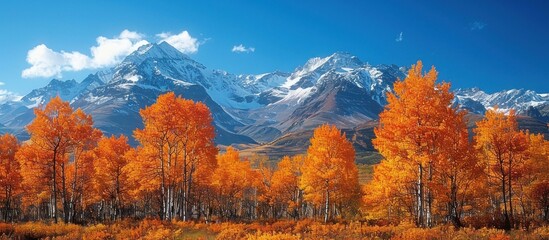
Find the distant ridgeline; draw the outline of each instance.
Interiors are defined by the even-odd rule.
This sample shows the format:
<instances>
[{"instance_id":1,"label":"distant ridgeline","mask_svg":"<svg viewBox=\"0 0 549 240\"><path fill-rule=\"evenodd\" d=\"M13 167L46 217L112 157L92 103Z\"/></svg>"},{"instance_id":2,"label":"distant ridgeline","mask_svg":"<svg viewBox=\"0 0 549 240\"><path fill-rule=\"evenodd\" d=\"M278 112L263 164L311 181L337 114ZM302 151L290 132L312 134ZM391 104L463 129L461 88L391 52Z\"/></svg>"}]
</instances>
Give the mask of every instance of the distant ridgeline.
<instances>
[{"instance_id":1,"label":"distant ridgeline","mask_svg":"<svg viewBox=\"0 0 549 240\"><path fill-rule=\"evenodd\" d=\"M258 75L236 75L220 70L210 69L177 50L166 42L142 46L114 68L92 74L80 82L74 80L62 81L54 79L45 87L33 90L19 101L6 102L0 106L0 132L11 132L23 141L29 138L24 127L35 117L32 108L45 104L53 97L59 95L62 100L70 102L72 107L82 109L92 116L96 127L106 134L123 134L130 137L130 144L137 145L132 136L133 130L143 126L138 110L151 105L160 94L169 91L186 98L205 103L212 112L216 134L215 143L223 145L233 145L250 153L260 153L272 156L278 156L286 153L280 151L283 146L290 153L303 152L308 145L307 140L312 134L312 129L324 123L330 123L345 131L359 153L373 151L370 139L379 114L387 103L386 93L392 91L393 83L398 79L404 79L407 68L394 65L371 65L348 53L336 53L324 58L312 58L293 72L287 73L277 71ZM517 110L520 126L536 133L542 133L549 137L547 126L549 119L549 94L540 94L530 90L511 90L488 94L477 88L456 90L454 103L471 112L471 121L478 120L485 111L497 105L501 111Z\"/></svg>"}]
</instances>

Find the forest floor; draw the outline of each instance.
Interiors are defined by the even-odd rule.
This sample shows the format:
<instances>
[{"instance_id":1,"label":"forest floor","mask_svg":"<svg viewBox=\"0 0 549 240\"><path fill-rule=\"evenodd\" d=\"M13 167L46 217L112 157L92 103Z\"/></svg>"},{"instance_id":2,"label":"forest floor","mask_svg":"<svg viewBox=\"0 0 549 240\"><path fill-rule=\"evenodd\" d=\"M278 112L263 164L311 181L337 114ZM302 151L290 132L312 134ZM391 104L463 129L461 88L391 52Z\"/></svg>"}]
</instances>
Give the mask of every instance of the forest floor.
<instances>
[{"instance_id":1,"label":"forest floor","mask_svg":"<svg viewBox=\"0 0 549 240\"><path fill-rule=\"evenodd\" d=\"M219 223L209 224L189 222L149 220L137 221L126 220L108 224L97 224L84 226L71 224L52 224L33 222L12 224L8 223L0 223L0 239L150 239L284 239L485 239L489 240L498 239L549 239L549 225L528 230L514 230L507 232L497 229L483 228L479 229L467 228L456 229L450 226L439 226L427 229L417 228L410 224L403 224L396 226L374 226L358 222L324 224L311 220L290 221L286 220L269 223Z\"/></svg>"}]
</instances>

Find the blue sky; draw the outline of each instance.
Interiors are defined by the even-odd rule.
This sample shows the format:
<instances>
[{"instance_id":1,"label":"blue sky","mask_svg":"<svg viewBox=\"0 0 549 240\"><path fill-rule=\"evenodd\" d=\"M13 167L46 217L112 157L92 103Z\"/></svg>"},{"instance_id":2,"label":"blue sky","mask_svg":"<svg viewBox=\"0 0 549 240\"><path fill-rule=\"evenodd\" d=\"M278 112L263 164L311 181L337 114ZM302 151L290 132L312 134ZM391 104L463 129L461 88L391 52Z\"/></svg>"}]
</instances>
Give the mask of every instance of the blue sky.
<instances>
[{"instance_id":1,"label":"blue sky","mask_svg":"<svg viewBox=\"0 0 549 240\"><path fill-rule=\"evenodd\" d=\"M524 88L549 93L549 2L540 0L524 1L277 1L236 1L22 1L4 2L0 12L0 94L25 94L35 88L43 86L53 78L81 80L88 74L112 65L142 41L156 42L170 37L193 58L211 68L222 69L236 74L245 73L255 74L277 70L291 71L312 57L327 56L336 51L350 52L369 64L393 64L408 66L420 59L428 66L434 65L440 73L440 78L451 82L454 88L467 87L479 87L489 92L512 88ZM126 43L125 48L109 45L119 51L114 57L107 47L97 50L98 57L94 57L90 49L101 45L97 40L101 35L105 43ZM63 62L62 70L46 73L42 70L56 67L55 61ZM34 60L35 68L26 71Z\"/></svg>"}]
</instances>

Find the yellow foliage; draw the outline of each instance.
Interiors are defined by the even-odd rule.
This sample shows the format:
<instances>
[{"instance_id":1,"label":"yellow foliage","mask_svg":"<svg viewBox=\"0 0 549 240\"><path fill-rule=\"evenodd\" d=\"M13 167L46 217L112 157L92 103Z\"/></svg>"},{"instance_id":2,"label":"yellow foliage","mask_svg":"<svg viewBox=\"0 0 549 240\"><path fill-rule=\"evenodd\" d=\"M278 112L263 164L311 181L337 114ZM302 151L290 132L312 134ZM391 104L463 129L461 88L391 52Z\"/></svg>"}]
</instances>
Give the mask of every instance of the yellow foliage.
<instances>
[{"instance_id":1,"label":"yellow foliage","mask_svg":"<svg viewBox=\"0 0 549 240\"><path fill-rule=\"evenodd\" d=\"M78 235L83 231L83 227L78 225L70 224L50 224L35 222L27 222L27 223L15 225L14 235L23 239L40 239L50 237L59 237L69 235L73 236Z\"/></svg>"},{"instance_id":2,"label":"yellow foliage","mask_svg":"<svg viewBox=\"0 0 549 240\"><path fill-rule=\"evenodd\" d=\"M216 240L238 240L243 239L246 237L247 233L244 229L238 226L229 226L221 231L216 237Z\"/></svg>"},{"instance_id":3,"label":"yellow foliage","mask_svg":"<svg viewBox=\"0 0 549 240\"><path fill-rule=\"evenodd\" d=\"M259 231L254 234L248 234L245 239L252 240L300 240L302 236L286 233L263 233Z\"/></svg>"},{"instance_id":4,"label":"yellow foliage","mask_svg":"<svg viewBox=\"0 0 549 240\"><path fill-rule=\"evenodd\" d=\"M262 239L269 240L302 239L402 239L410 240L418 239L451 239L455 240L476 239L482 240L503 239L549 239L549 225L530 230L513 230L509 232L502 230L490 228L463 228L457 229L452 226L444 225L431 228L416 228L413 223L406 222L395 226L378 226L356 221L354 222L325 224L317 221L309 220L292 221L288 220L270 223L253 222L248 224L238 223L213 223L209 224L189 222L180 222L176 221L170 222L151 219L146 219L138 222L128 220L115 222L109 225L99 224L87 226L82 226L71 224L51 224L32 222L17 224L0 223L0 239L81 239L86 240L109 239L210 239L215 236L215 239Z\"/></svg>"}]
</instances>

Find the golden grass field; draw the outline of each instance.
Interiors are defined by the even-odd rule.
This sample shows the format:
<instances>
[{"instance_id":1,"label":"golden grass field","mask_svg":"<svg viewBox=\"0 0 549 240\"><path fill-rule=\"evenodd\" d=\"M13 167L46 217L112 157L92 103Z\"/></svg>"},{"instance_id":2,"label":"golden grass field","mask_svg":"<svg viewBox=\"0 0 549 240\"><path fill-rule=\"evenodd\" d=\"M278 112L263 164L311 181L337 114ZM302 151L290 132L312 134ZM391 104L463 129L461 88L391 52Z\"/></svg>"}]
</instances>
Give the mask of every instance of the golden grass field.
<instances>
[{"instance_id":1,"label":"golden grass field","mask_svg":"<svg viewBox=\"0 0 549 240\"><path fill-rule=\"evenodd\" d=\"M148 220L138 221L126 220L109 224L98 224L85 226L70 224L52 224L31 222L16 224L0 223L0 239L229 239L317 239L442 239L484 239L488 240L503 239L549 239L549 226L526 230L514 230L507 232L502 230L483 228L479 229L467 228L456 229L450 226L439 226L428 229L415 228L412 224L403 224L396 226L372 226L365 223L355 222L323 224L312 220L302 220L296 221L286 220L274 222L250 223L216 223L210 224L190 222L165 222L157 220Z\"/></svg>"}]
</instances>

